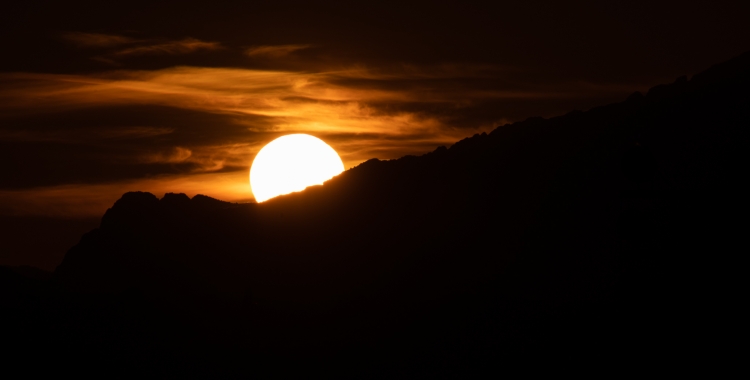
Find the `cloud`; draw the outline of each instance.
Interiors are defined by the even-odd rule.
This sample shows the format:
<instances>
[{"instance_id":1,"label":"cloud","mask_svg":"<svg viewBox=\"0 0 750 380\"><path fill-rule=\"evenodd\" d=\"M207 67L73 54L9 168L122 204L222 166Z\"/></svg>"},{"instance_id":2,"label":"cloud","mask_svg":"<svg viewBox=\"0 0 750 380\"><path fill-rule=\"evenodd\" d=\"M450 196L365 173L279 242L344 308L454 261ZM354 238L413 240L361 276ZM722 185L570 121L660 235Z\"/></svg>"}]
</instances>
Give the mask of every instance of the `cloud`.
<instances>
[{"instance_id":1,"label":"cloud","mask_svg":"<svg viewBox=\"0 0 750 380\"><path fill-rule=\"evenodd\" d=\"M274 138L290 133L309 133L324 139L340 154L347 169L371 158L389 159L425 153L476 133L487 132L498 126L538 114L539 108L561 113L602 103L609 95L613 102L647 86L630 83L595 84L583 82L530 81L518 78L534 74L520 70L482 65L457 64L424 66L356 67L308 72L238 68L176 67L157 70L118 70L88 74L0 73L0 171L7 173L0 181L0 205L11 208L5 213L101 213L125 191L136 190L204 193L225 200L252 200L247 180L250 163L259 150Z\"/></svg>"},{"instance_id":2,"label":"cloud","mask_svg":"<svg viewBox=\"0 0 750 380\"><path fill-rule=\"evenodd\" d=\"M202 50L216 50L222 48L221 44L214 42L207 42L192 38L187 38L177 41L170 41L161 43L145 44L116 51L109 55L116 58L128 56L153 55L166 55L187 54Z\"/></svg>"},{"instance_id":3,"label":"cloud","mask_svg":"<svg viewBox=\"0 0 750 380\"><path fill-rule=\"evenodd\" d=\"M174 129L158 127L131 126L133 127L122 127L93 129L83 128L78 129L72 128L61 130L49 130L45 131L24 129L18 130L0 129L0 141L54 142L67 143L98 142L109 140L123 141L121 140L149 138L166 135L174 132Z\"/></svg>"},{"instance_id":4,"label":"cloud","mask_svg":"<svg viewBox=\"0 0 750 380\"><path fill-rule=\"evenodd\" d=\"M251 47L245 51L245 54L251 57L256 57L279 58L289 55L297 51L310 48L313 45L305 44L290 44L288 45L267 45Z\"/></svg>"},{"instance_id":5,"label":"cloud","mask_svg":"<svg viewBox=\"0 0 750 380\"><path fill-rule=\"evenodd\" d=\"M179 40L137 39L121 35L77 32L62 33L62 39L80 48L97 49L97 55L89 58L114 66L122 66L122 59L132 57L162 55L184 55L202 51L214 51L224 48L220 43L191 38L186 38Z\"/></svg>"},{"instance_id":6,"label":"cloud","mask_svg":"<svg viewBox=\"0 0 750 380\"><path fill-rule=\"evenodd\" d=\"M136 161L140 163L159 164L189 164L186 168L186 174L191 173L203 173L218 172L226 169L235 170L247 167L252 159L250 152L256 152L260 147L253 147L252 144L228 144L224 145L206 145L200 146L194 151L188 148L180 147L163 148L157 152L149 152L137 157Z\"/></svg>"},{"instance_id":7,"label":"cloud","mask_svg":"<svg viewBox=\"0 0 750 380\"><path fill-rule=\"evenodd\" d=\"M69 32L62 35L63 39L81 48L106 48L136 43L138 42L138 40L128 37L118 35L95 33Z\"/></svg>"},{"instance_id":8,"label":"cloud","mask_svg":"<svg viewBox=\"0 0 750 380\"><path fill-rule=\"evenodd\" d=\"M140 157L140 162L151 163L178 163L183 162L192 156L192 150L180 147L174 147L163 152L148 154Z\"/></svg>"},{"instance_id":9,"label":"cloud","mask_svg":"<svg viewBox=\"0 0 750 380\"><path fill-rule=\"evenodd\" d=\"M517 72L483 66L457 65L442 65L420 69L416 67L373 70L357 67L333 71L301 72L228 68L179 67L150 71L122 70L86 75L26 74L0 74L0 111L11 113L41 114L75 110L88 113L92 110L127 106L152 107L147 120L164 119L167 125L156 125L161 131L170 130L170 138L183 140L166 142L160 149L171 149L176 145L190 150L191 156L185 160L205 169L228 167L220 162L232 162L231 156L239 154L244 158L251 157L261 144L283 133L310 133L318 135L347 135L350 140L337 148L344 157L346 168L375 156L382 159L395 158L406 153L420 153L410 146L432 150L422 142L427 141L434 146L449 144L463 137L533 114L529 109L542 102L559 105L561 112L576 108L569 105L587 97L601 97L603 93L626 94L638 86L629 84L597 85L582 83L550 83L545 86L520 86L511 80ZM224 115L222 119L205 123L221 125L196 125L189 121L202 114ZM221 153L213 147L227 147L234 143L246 144L243 153ZM178 115L161 117L167 109L191 110L196 115L189 118ZM366 135L398 138L390 140L370 140L359 137ZM161 157L152 161L173 162L177 156ZM407 141L418 134L419 140Z\"/></svg>"}]
</instances>

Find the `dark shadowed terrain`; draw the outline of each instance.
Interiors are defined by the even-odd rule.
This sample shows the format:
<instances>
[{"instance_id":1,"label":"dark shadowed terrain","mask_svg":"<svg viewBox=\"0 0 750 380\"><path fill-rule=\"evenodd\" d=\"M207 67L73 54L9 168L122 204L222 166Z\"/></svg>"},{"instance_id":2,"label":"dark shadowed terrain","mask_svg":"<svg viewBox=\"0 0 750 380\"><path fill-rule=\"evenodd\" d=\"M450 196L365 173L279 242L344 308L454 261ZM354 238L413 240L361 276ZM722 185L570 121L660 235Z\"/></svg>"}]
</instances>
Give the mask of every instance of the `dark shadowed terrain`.
<instances>
[{"instance_id":1,"label":"dark shadowed terrain","mask_svg":"<svg viewBox=\"0 0 750 380\"><path fill-rule=\"evenodd\" d=\"M694 76L634 94L622 102L549 119L530 118L422 155L388 161L370 160L319 186L259 204L231 204L200 195L191 199L183 194L126 193L106 212L98 228L84 235L68 253L53 275L27 268L0 268L0 310L5 328L3 346L14 348L13 363L33 362L39 371L71 370L101 374L151 373L161 376L308 375L318 371L348 377L417 377L498 375L519 367L532 371L558 369L560 365L607 369L611 374L656 367L668 373L723 369L740 358L732 343L738 337L741 297L738 269L743 250L745 178L750 118L750 52Z\"/></svg>"}]
</instances>

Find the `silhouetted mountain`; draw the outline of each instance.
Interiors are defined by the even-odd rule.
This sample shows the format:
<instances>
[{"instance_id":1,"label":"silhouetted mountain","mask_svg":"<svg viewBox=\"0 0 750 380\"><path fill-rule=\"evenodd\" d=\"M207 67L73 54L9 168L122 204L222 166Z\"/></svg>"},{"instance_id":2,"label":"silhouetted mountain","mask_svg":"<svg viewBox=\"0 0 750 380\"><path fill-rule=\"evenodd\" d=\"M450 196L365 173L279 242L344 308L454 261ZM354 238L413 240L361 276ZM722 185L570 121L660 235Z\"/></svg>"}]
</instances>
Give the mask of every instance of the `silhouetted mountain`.
<instances>
[{"instance_id":1,"label":"silhouetted mountain","mask_svg":"<svg viewBox=\"0 0 750 380\"><path fill-rule=\"evenodd\" d=\"M419 157L409 156L390 161L370 160L319 186L257 204L231 204L200 195L166 194L161 200L149 193L127 193L106 212L99 228L83 236L55 272L53 301L39 302L54 310L58 332L100 312L112 321L99 322L103 328L81 330L115 355L110 362L189 373L306 373L324 368L351 375L422 377L460 373L502 372L511 365L549 363L637 369L655 365L672 368L711 369L718 358L731 355L724 338L738 327L732 304L739 300L731 270L740 261L734 248L740 237L742 175L747 158L747 129L750 124L750 52L697 75L630 96L626 101L549 119L532 118L468 138ZM73 303L85 311L65 309Z\"/></svg>"}]
</instances>

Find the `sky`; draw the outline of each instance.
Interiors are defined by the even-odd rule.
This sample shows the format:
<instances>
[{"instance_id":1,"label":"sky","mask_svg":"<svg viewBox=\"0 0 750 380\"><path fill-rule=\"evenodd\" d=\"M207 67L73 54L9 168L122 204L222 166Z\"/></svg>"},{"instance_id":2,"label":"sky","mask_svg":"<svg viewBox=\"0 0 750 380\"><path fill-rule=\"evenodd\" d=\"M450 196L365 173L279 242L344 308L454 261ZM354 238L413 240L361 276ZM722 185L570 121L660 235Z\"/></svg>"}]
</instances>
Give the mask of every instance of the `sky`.
<instances>
[{"instance_id":1,"label":"sky","mask_svg":"<svg viewBox=\"0 0 750 380\"><path fill-rule=\"evenodd\" d=\"M323 139L339 153L347 169L371 158L387 159L422 154L466 137L533 116L549 117L623 100L631 93L696 73L750 49L750 4L746 1L584 1L580 2L526 1L488 5L481 2L332 1L276 1L247 2L131 1L127 2L27 1L4 7L0 20L3 53L0 62L0 212L0 239L12 242L12 252L0 257L0 263L38 263L24 252L38 226L40 235L55 228L55 221L90 229L110 205L126 191L183 192L192 196L198 193L233 202L253 201L247 174L253 158L262 146L285 133L308 133ZM77 236L36 245L34 256L75 243ZM49 268L56 258L37 265Z\"/></svg>"}]
</instances>

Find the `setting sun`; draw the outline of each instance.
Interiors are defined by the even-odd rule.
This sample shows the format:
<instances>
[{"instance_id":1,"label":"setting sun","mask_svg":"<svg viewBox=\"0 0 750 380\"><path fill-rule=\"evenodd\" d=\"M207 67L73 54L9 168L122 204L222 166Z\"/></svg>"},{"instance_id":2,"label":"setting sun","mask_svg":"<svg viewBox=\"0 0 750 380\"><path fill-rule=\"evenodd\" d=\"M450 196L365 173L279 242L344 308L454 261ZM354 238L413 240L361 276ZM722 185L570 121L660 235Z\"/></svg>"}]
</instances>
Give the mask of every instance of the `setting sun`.
<instances>
[{"instance_id":1,"label":"setting sun","mask_svg":"<svg viewBox=\"0 0 750 380\"><path fill-rule=\"evenodd\" d=\"M250 171L250 182L251 188L257 202L262 202L277 196L303 190L309 186L321 184L344 170L344 165L336 151L320 139L306 134L292 134L277 138L263 147L254 159Z\"/></svg>"}]
</instances>

